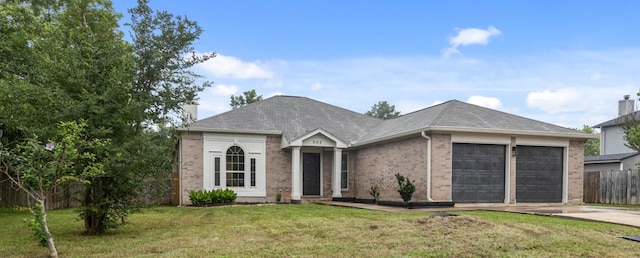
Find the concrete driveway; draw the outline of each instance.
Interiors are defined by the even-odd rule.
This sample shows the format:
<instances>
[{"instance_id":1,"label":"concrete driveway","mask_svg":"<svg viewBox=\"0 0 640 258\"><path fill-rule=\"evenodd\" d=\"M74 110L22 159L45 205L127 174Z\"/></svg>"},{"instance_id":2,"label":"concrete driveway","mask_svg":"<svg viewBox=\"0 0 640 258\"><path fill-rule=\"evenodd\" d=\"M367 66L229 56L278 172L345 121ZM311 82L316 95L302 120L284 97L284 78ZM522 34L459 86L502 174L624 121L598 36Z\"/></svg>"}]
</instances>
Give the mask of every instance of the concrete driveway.
<instances>
[{"instance_id":1,"label":"concrete driveway","mask_svg":"<svg viewBox=\"0 0 640 258\"><path fill-rule=\"evenodd\" d=\"M614 208L594 206L561 206L525 207L506 207L495 209L486 209L489 210L498 210L518 213L554 216L578 219L611 223L636 227L640 228L640 210L627 209L621 208Z\"/></svg>"}]
</instances>

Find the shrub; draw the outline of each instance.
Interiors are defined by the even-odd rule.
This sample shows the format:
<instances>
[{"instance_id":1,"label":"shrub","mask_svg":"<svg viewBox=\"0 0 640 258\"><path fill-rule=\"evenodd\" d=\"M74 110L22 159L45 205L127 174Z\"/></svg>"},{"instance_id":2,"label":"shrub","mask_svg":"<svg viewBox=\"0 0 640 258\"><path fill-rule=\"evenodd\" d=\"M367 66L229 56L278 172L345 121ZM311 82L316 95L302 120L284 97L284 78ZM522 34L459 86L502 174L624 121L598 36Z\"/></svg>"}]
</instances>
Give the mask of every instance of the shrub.
<instances>
[{"instance_id":1,"label":"shrub","mask_svg":"<svg viewBox=\"0 0 640 258\"><path fill-rule=\"evenodd\" d=\"M396 172L395 176L398 182L398 190L397 190L401 196L404 202L409 202L412 198L412 196L416 189L408 177L403 176Z\"/></svg>"},{"instance_id":2,"label":"shrub","mask_svg":"<svg viewBox=\"0 0 640 258\"><path fill-rule=\"evenodd\" d=\"M377 184L373 186L372 185L369 191L369 193L374 199L374 203L375 201L376 203L380 196L380 190Z\"/></svg>"},{"instance_id":3,"label":"shrub","mask_svg":"<svg viewBox=\"0 0 640 258\"><path fill-rule=\"evenodd\" d=\"M229 189L214 189L210 191L205 190L193 191L189 191L189 197L191 201L194 206L203 206L217 204L228 203L232 203L237 199L237 194L233 190Z\"/></svg>"}]
</instances>

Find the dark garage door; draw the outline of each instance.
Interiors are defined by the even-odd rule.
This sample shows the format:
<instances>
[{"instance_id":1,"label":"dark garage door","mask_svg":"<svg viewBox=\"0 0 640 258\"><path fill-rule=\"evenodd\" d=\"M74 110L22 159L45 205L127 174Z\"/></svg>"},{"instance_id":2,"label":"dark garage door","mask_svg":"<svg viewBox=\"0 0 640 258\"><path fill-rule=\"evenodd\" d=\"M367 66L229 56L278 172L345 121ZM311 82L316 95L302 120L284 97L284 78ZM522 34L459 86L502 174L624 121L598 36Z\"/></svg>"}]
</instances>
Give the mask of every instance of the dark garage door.
<instances>
[{"instance_id":1,"label":"dark garage door","mask_svg":"<svg viewBox=\"0 0 640 258\"><path fill-rule=\"evenodd\" d=\"M516 165L516 202L562 202L563 171L563 147L558 147L517 146Z\"/></svg>"},{"instance_id":2,"label":"dark garage door","mask_svg":"<svg viewBox=\"0 0 640 258\"><path fill-rule=\"evenodd\" d=\"M500 203L504 202L505 196L505 145L470 144L454 143L452 151L452 201L458 203Z\"/></svg>"}]
</instances>

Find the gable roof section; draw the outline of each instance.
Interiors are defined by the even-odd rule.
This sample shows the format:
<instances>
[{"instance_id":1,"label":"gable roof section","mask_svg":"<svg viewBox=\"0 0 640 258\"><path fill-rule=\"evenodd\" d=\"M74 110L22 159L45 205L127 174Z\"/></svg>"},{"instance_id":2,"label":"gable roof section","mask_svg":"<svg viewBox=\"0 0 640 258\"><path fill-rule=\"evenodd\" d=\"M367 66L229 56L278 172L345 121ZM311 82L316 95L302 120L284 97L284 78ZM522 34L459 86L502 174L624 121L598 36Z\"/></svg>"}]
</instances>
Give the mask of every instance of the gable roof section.
<instances>
[{"instance_id":1,"label":"gable roof section","mask_svg":"<svg viewBox=\"0 0 640 258\"><path fill-rule=\"evenodd\" d=\"M635 112L622 116L618 117L602 123L598 124L592 127L601 128L611 126L621 125L630 120L640 121L640 111L635 111Z\"/></svg>"},{"instance_id":2,"label":"gable roof section","mask_svg":"<svg viewBox=\"0 0 640 258\"><path fill-rule=\"evenodd\" d=\"M196 121L183 130L223 132L241 131L259 133L282 133L283 137L288 141L296 139L313 131L321 128L346 143L357 141L370 129L380 124L383 120L375 118L304 97L286 96L276 96L233 110L211 117Z\"/></svg>"},{"instance_id":3,"label":"gable roof section","mask_svg":"<svg viewBox=\"0 0 640 258\"><path fill-rule=\"evenodd\" d=\"M397 135L409 134L425 130L458 131L497 133L506 133L528 135L555 135L567 137L586 138L593 138L593 137L579 131L499 111L455 100L452 100L447 102L417 111L401 116L395 119L387 120L380 125L369 132L362 140L361 144L369 143L378 139L391 138Z\"/></svg>"},{"instance_id":4,"label":"gable roof section","mask_svg":"<svg viewBox=\"0 0 640 258\"><path fill-rule=\"evenodd\" d=\"M283 134L283 140L290 142L319 129L334 136L343 142L354 146L358 146L426 131L473 132L488 133L503 133L517 135L551 136L584 139L596 138L596 136L567 128L522 117L499 111L462 102L457 100L453 100L404 115L394 119L384 120L365 115L304 97L286 96L276 96L230 111L194 122L187 127L179 130L188 131L219 132L233 132L267 134Z\"/></svg>"},{"instance_id":5,"label":"gable roof section","mask_svg":"<svg viewBox=\"0 0 640 258\"><path fill-rule=\"evenodd\" d=\"M632 152L630 153L610 154L606 155L592 156L585 156L584 159L584 163L586 164L607 163L614 163L619 162L623 160L637 155L640 154L639 152Z\"/></svg>"}]
</instances>

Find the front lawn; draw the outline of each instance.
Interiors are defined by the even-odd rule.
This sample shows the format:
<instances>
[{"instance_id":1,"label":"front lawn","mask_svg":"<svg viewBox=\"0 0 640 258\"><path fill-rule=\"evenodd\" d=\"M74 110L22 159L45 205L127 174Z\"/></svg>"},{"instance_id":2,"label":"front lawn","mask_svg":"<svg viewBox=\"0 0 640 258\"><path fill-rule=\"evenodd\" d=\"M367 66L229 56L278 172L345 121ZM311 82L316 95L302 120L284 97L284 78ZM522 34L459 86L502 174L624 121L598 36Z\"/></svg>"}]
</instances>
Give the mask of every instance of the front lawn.
<instances>
[{"instance_id":1,"label":"front lawn","mask_svg":"<svg viewBox=\"0 0 640 258\"><path fill-rule=\"evenodd\" d=\"M603 223L588 222L558 218L497 212L457 212L460 216L444 218L440 217L429 218L430 212L420 211L393 213L309 204L305 205L275 205L196 208L157 207L146 209L141 213L132 215L125 226L101 236L82 236L82 221L78 221L72 209L50 211L49 216L50 225L61 257L214 257L218 256L239 257L257 256L278 257L304 256L347 257L449 256L456 257L542 256L546 257L577 256L606 257L640 257L640 243L621 239L620 235L640 235L640 229ZM39 246L30 237L30 232L21 220L29 216L28 212L0 208L0 257L34 257L47 255L47 249Z\"/></svg>"}]
</instances>

